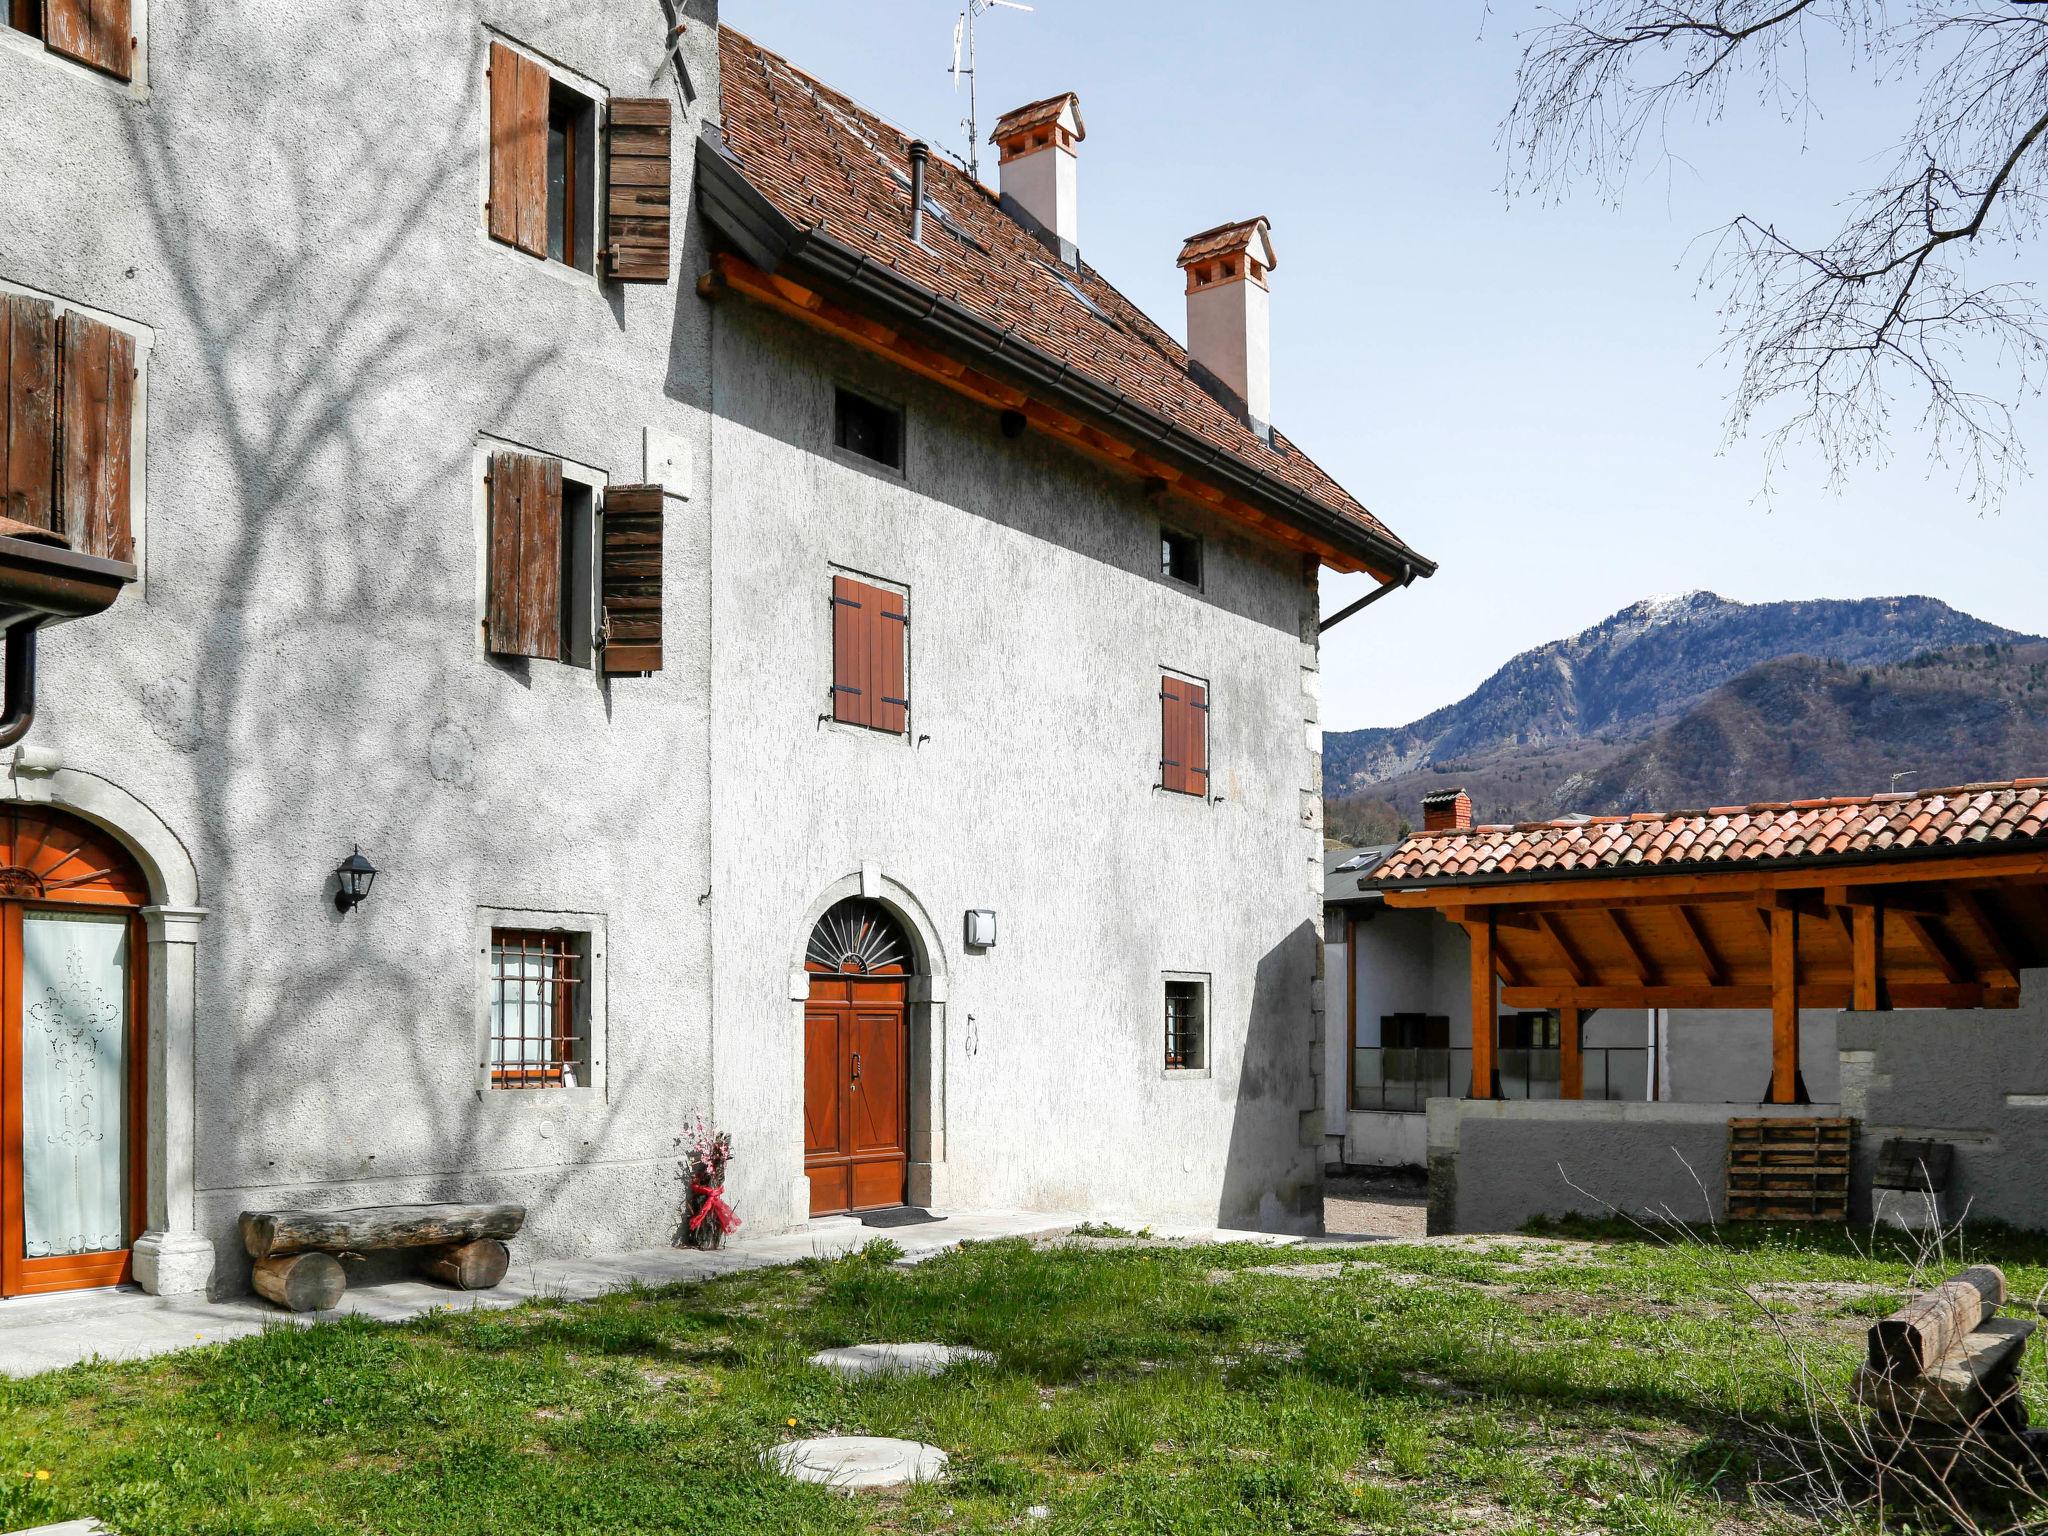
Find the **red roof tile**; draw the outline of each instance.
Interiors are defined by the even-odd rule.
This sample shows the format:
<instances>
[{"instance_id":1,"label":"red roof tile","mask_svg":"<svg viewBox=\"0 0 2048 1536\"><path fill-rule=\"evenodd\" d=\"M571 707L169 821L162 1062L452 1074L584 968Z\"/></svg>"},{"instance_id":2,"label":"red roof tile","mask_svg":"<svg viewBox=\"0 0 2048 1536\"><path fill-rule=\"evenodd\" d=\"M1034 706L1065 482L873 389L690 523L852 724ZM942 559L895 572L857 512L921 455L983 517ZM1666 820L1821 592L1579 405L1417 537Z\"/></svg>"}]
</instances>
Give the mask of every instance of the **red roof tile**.
<instances>
[{"instance_id":1,"label":"red roof tile","mask_svg":"<svg viewBox=\"0 0 2048 1536\"><path fill-rule=\"evenodd\" d=\"M909 239L908 135L729 27L720 27L724 140L747 182L795 226L824 233L988 323L1006 329L1093 381L1166 418L1221 453L1310 499L1335 516L1430 568L1361 504L1277 430L1269 444L1196 382L1186 350L1084 262L1078 270L1059 266L1038 239L1000 209L996 194L941 157L929 163L928 197L944 218L927 220L923 245Z\"/></svg>"},{"instance_id":2,"label":"red roof tile","mask_svg":"<svg viewBox=\"0 0 2048 1536\"><path fill-rule=\"evenodd\" d=\"M1834 858L1875 860L1910 852L1997 852L2048 844L2048 777L1930 791L1753 805L1663 814L1619 816L1417 833L1392 850L1361 882L1361 888L1482 881L1505 874L1542 876L1580 871L1674 872L1736 867L1779 867Z\"/></svg>"}]
</instances>

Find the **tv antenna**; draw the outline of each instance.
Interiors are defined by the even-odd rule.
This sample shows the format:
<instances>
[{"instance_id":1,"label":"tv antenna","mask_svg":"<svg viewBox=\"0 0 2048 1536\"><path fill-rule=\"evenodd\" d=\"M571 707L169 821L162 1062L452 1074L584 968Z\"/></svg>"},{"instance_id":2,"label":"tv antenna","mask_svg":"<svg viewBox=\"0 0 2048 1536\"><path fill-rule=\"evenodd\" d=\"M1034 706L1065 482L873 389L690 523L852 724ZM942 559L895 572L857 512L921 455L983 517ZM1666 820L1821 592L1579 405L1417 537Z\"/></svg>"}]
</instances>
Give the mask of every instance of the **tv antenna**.
<instances>
[{"instance_id":1,"label":"tv antenna","mask_svg":"<svg viewBox=\"0 0 2048 1536\"><path fill-rule=\"evenodd\" d=\"M1902 780L1908 779L1919 776L1919 770L1908 770L1891 773L1890 778L1890 792L1897 793Z\"/></svg>"},{"instance_id":2,"label":"tv antenna","mask_svg":"<svg viewBox=\"0 0 2048 1536\"><path fill-rule=\"evenodd\" d=\"M970 0L956 20L954 31L951 72L956 93L963 74L967 78L970 98L968 116L962 121L968 136L967 167L970 177L979 180L978 155L980 142L978 128L978 93L976 63L975 22L978 16L997 7L1028 12L1035 11L1035 6L1016 0Z\"/></svg>"}]
</instances>

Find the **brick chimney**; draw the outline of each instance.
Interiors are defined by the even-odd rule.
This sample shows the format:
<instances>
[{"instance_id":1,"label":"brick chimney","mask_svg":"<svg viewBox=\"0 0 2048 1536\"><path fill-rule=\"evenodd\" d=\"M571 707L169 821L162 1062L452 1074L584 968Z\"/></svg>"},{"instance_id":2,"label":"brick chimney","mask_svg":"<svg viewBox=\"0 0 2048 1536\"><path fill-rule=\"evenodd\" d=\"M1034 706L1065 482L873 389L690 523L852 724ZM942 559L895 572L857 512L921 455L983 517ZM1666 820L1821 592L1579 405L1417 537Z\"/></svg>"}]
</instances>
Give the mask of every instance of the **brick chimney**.
<instances>
[{"instance_id":1,"label":"brick chimney","mask_svg":"<svg viewBox=\"0 0 2048 1536\"><path fill-rule=\"evenodd\" d=\"M1079 265L1077 169L1076 145L1086 137L1077 96L1070 91L1013 110L999 119L991 139L999 147L1001 206L1069 266Z\"/></svg>"},{"instance_id":2,"label":"brick chimney","mask_svg":"<svg viewBox=\"0 0 2048 1536\"><path fill-rule=\"evenodd\" d=\"M1268 221L1261 217L1208 230L1187 239L1177 261L1186 274L1188 350L1216 396L1245 418L1253 431L1271 441L1269 275L1276 263Z\"/></svg>"},{"instance_id":3,"label":"brick chimney","mask_svg":"<svg viewBox=\"0 0 2048 1536\"><path fill-rule=\"evenodd\" d=\"M1473 825L1473 804L1468 793L1460 788L1430 792L1423 797L1423 831L1428 832L1469 830Z\"/></svg>"}]
</instances>

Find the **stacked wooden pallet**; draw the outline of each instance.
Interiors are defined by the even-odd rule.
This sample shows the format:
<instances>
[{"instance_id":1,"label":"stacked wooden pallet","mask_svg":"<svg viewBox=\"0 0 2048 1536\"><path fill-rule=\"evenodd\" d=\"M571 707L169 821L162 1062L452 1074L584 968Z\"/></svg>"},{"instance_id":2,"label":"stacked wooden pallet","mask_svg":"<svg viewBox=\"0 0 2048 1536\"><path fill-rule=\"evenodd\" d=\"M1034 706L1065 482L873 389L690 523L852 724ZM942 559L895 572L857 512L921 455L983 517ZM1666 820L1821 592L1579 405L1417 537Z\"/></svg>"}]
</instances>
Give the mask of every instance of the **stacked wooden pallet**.
<instances>
[{"instance_id":1,"label":"stacked wooden pallet","mask_svg":"<svg viewBox=\"0 0 2048 1536\"><path fill-rule=\"evenodd\" d=\"M1779 1119L1775 1118L1734 1118L1728 1126L1726 1216L1733 1221L1845 1222L1847 1218L1854 1121L1844 1118Z\"/></svg>"}]
</instances>

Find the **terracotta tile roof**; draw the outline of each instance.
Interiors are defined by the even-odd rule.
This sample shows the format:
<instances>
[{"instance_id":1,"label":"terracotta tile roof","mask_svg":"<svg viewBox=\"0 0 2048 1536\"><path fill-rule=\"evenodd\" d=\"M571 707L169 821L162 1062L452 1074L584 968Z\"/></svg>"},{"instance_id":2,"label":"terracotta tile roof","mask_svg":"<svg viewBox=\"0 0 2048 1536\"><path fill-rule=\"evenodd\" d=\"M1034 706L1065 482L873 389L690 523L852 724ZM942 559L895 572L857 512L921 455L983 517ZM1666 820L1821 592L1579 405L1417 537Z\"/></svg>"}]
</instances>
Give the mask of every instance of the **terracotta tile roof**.
<instances>
[{"instance_id":1,"label":"terracotta tile roof","mask_svg":"<svg viewBox=\"0 0 2048 1536\"><path fill-rule=\"evenodd\" d=\"M1074 137L1077 142L1086 139L1085 125L1082 120L1077 97L1071 92L1063 92L1054 96L1022 106L1004 114L998 120L991 137L992 142L1007 136L1058 121L1068 104L1072 102L1076 127Z\"/></svg>"},{"instance_id":2,"label":"terracotta tile roof","mask_svg":"<svg viewBox=\"0 0 2048 1536\"><path fill-rule=\"evenodd\" d=\"M1660 873L1887 859L1916 854L1998 852L2048 845L2048 777L1930 791L1752 805L1672 813L1590 818L1415 834L1398 846L1361 885L1366 888L1425 883L1495 882L1505 877L1547 878L1596 873Z\"/></svg>"},{"instance_id":3,"label":"terracotta tile roof","mask_svg":"<svg viewBox=\"0 0 2048 1536\"><path fill-rule=\"evenodd\" d=\"M1270 445L1195 381L1185 349L1084 262L1078 271L1056 265L1046 247L1000 209L995 194L937 155L929 166L928 199L944 216L927 219L923 246L909 239L908 137L896 128L727 26L720 28L724 140L746 181L797 227L824 233L990 324L1003 327L1096 382L1171 420L1202 442L1289 488L1403 554L1413 551L1278 430Z\"/></svg>"},{"instance_id":4,"label":"terracotta tile roof","mask_svg":"<svg viewBox=\"0 0 2048 1536\"><path fill-rule=\"evenodd\" d=\"M1177 265L1184 267L1194 262L1247 249L1255 239L1263 241L1265 265L1271 268L1277 267L1270 231L1270 222L1263 215L1252 219L1232 222L1188 237L1177 259Z\"/></svg>"}]
</instances>

